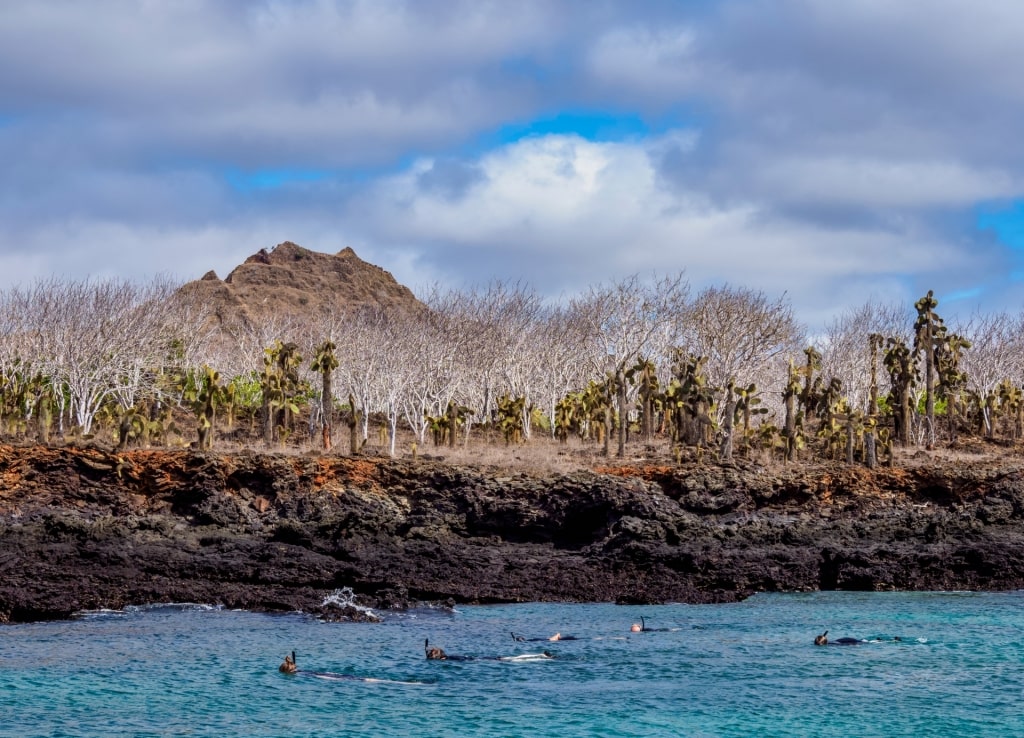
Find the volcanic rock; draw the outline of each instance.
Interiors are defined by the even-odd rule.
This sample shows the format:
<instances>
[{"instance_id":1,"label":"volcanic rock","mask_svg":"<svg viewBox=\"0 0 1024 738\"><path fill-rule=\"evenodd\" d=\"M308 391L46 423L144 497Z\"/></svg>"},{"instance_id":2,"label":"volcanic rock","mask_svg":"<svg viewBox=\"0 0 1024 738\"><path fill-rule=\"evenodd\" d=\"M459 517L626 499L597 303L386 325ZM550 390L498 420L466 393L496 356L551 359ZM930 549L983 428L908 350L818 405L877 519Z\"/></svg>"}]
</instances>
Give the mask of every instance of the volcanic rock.
<instances>
[{"instance_id":1,"label":"volcanic rock","mask_svg":"<svg viewBox=\"0 0 1024 738\"><path fill-rule=\"evenodd\" d=\"M0 446L0 621L66 618L81 610L151 603L196 601L257 610L301 610L332 619L359 619L360 608L325 608L331 592L350 587L360 607L403 607L422 600L482 603L530 601L683 602L733 602L762 591L859 590L1000 590L1024 588L1024 470L1014 463L983 467L952 464L872 471L845 465L809 465L770 473L755 465L620 468L540 476L420 460L275 454L136 451L114 454L96 449Z\"/></svg>"}]
</instances>

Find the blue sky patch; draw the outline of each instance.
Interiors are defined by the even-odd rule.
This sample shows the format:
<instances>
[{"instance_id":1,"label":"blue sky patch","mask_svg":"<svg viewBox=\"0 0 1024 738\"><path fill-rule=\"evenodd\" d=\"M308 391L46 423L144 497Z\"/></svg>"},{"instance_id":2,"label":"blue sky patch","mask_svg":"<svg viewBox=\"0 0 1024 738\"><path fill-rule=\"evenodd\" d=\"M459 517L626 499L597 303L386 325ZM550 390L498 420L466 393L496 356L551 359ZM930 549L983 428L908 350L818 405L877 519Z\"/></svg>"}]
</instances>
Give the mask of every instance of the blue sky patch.
<instances>
[{"instance_id":1,"label":"blue sky patch","mask_svg":"<svg viewBox=\"0 0 1024 738\"><path fill-rule=\"evenodd\" d=\"M686 123L681 116L672 115L653 121L633 112L585 111L563 111L540 116L525 123L511 123L498 129L493 135L496 144L506 144L530 137L550 135L577 135L589 141L610 142L634 140L662 133L675 128L683 127Z\"/></svg>"},{"instance_id":2,"label":"blue sky patch","mask_svg":"<svg viewBox=\"0 0 1024 738\"><path fill-rule=\"evenodd\" d=\"M979 210L976 222L979 230L993 230L1000 242L1017 250L1024 251L1024 202L1018 201L1005 207L997 208L983 208Z\"/></svg>"},{"instance_id":3,"label":"blue sky patch","mask_svg":"<svg viewBox=\"0 0 1024 738\"><path fill-rule=\"evenodd\" d=\"M632 113L619 114L603 112L561 112L553 115L539 118L523 124L510 124L502 127L498 132L497 136L502 143L508 143L535 136L574 134L591 141L619 141L640 138L650 134L650 126L639 116Z\"/></svg>"},{"instance_id":4,"label":"blue sky patch","mask_svg":"<svg viewBox=\"0 0 1024 738\"><path fill-rule=\"evenodd\" d=\"M233 169L225 172L225 179L236 190L242 192L282 188L294 184L303 184L321 181L331 176L329 172L321 170L286 169L259 170L248 172Z\"/></svg>"},{"instance_id":5,"label":"blue sky patch","mask_svg":"<svg viewBox=\"0 0 1024 738\"><path fill-rule=\"evenodd\" d=\"M983 294L984 290L980 287L976 287L952 292L943 297L943 302L949 303L958 301L967 300L979 297Z\"/></svg>"}]
</instances>

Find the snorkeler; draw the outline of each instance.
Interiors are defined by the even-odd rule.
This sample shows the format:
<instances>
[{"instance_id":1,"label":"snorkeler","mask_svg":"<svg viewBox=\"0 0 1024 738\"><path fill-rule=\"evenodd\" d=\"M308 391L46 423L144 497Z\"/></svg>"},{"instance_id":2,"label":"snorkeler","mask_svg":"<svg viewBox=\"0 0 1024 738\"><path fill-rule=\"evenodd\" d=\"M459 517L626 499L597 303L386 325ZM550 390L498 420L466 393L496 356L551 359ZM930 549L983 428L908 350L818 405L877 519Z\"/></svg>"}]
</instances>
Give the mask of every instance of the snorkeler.
<instances>
[{"instance_id":1,"label":"snorkeler","mask_svg":"<svg viewBox=\"0 0 1024 738\"><path fill-rule=\"evenodd\" d=\"M279 667L279 671L283 673L292 674L296 673L298 671L295 659L295 653L293 650L290 655L286 655L283 662Z\"/></svg>"},{"instance_id":2,"label":"snorkeler","mask_svg":"<svg viewBox=\"0 0 1024 738\"><path fill-rule=\"evenodd\" d=\"M438 647L429 647L429 639L425 639L425 655L427 660L447 660L447 655L444 650Z\"/></svg>"},{"instance_id":3,"label":"snorkeler","mask_svg":"<svg viewBox=\"0 0 1024 738\"><path fill-rule=\"evenodd\" d=\"M640 624L635 623L631 625L630 630L632 632L668 632L678 629L662 628L647 628L644 616L640 616Z\"/></svg>"},{"instance_id":4,"label":"snorkeler","mask_svg":"<svg viewBox=\"0 0 1024 738\"><path fill-rule=\"evenodd\" d=\"M384 678L366 677L327 671L298 670L296 663L295 653L293 650L290 655L286 655L283 662L279 667L279 671L286 674L307 676L335 681L351 681L373 683L412 684L419 684L423 682L394 680Z\"/></svg>"},{"instance_id":5,"label":"snorkeler","mask_svg":"<svg viewBox=\"0 0 1024 738\"><path fill-rule=\"evenodd\" d=\"M541 653L535 654L523 654L511 656L472 656L448 654L441 648L429 646L429 639L425 639L425 655L427 660L460 661L488 660L495 661L530 661L552 659L556 658L554 654L546 650Z\"/></svg>"},{"instance_id":6,"label":"snorkeler","mask_svg":"<svg viewBox=\"0 0 1024 738\"><path fill-rule=\"evenodd\" d=\"M850 637L844 637L830 641L827 637L828 630L815 637L814 642L815 646L838 645L858 645L865 642L862 640Z\"/></svg>"},{"instance_id":7,"label":"snorkeler","mask_svg":"<svg viewBox=\"0 0 1024 738\"><path fill-rule=\"evenodd\" d=\"M427 660L465 661L473 660L475 657L452 654L448 654L442 649L438 647L429 647L429 639L425 639L425 654Z\"/></svg>"}]
</instances>

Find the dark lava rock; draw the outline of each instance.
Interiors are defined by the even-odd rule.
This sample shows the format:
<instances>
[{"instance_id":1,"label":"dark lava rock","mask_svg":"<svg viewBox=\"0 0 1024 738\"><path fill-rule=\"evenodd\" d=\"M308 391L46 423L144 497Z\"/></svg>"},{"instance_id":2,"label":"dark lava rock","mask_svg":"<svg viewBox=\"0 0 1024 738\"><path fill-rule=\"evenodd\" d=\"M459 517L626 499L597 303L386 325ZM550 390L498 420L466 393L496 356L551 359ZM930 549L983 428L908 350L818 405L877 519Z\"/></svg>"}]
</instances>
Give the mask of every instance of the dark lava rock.
<instances>
[{"instance_id":1,"label":"dark lava rock","mask_svg":"<svg viewBox=\"0 0 1024 738\"><path fill-rule=\"evenodd\" d=\"M1014 589L1024 587L1024 490L1021 467L1005 460L997 466L940 465L870 471L841 465L790 465L775 473L752 465L628 468L545 477L452 466L438 460L398 460L243 453L227 455L158 451L108 453L94 449L0 447L0 622L67 618L80 610L166 602L204 602L265 611L299 610L332 621L368 621L373 611L407 608L425 602L603 601L629 603L734 601L762 591L857 590ZM331 593L350 588L352 600L331 601Z\"/></svg>"}]
</instances>

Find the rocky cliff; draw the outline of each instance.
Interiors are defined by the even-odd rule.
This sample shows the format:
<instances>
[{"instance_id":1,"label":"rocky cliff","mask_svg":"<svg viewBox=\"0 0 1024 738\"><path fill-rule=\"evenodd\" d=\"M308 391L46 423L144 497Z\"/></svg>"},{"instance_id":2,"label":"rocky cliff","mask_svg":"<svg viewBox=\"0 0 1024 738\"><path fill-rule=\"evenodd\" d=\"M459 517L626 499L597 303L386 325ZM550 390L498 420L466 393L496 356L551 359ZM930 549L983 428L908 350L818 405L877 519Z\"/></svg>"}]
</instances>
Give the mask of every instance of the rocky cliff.
<instances>
[{"instance_id":1,"label":"rocky cliff","mask_svg":"<svg viewBox=\"0 0 1024 738\"><path fill-rule=\"evenodd\" d=\"M398 283L390 273L359 258L350 247L335 254L316 252L286 241L270 249L261 249L238 266L222 281L212 270L198 280L186 284L182 288L208 307L217 324L229 327L245 326L262 320L300 318L327 313L349 314L363 308L377 308L392 311L410 313L423 309L423 305L408 288Z\"/></svg>"},{"instance_id":2,"label":"rocky cliff","mask_svg":"<svg viewBox=\"0 0 1024 738\"><path fill-rule=\"evenodd\" d=\"M818 589L1012 589L1024 587L1024 468L1008 460L998 464L945 464L873 471L847 466L792 467L771 473L757 466L612 468L545 477L424 461L264 454L208 455L189 452L139 451L116 454L93 449L0 447L0 621L70 617L77 610L156 602L200 601L250 609L323 611L325 595L347 585L375 607L401 606L413 600L518 601L716 602L737 600L759 591L802 591Z\"/></svg>"}]
</instances>

